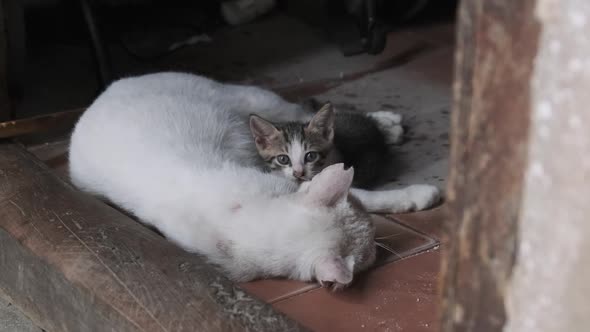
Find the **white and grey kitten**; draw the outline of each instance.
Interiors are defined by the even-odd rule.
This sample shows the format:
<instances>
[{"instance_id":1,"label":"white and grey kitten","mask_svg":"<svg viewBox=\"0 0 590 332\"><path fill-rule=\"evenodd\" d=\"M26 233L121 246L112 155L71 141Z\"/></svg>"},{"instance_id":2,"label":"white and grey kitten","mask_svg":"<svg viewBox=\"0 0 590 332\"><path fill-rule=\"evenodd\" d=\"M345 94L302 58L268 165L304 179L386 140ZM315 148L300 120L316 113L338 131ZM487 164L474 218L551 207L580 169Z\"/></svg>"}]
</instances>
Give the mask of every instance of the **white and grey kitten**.
<instances>
[{"instance_id":1,"label":"white and grey kitten","mask_svg":"<svg viewBox=\"0 0 590 332\"><path fill-rule=\"evenodd\" d=\"M384 167L388 152L387 144L399 142L403 133L400 116L387 112L374 112L367 115L349 112L334 113L332 106L328 103L317 112L309 122L296 121L286 122L271 122L258 115L250 115L250 127L259 154L266 163L266 167L288 179L298 182L310 180L324 168L335 163L342 163L355 169L355 178L350 192L367 211L375 213L398 213L425 209L438 202L440 197L438 188L428 185L412 185L403 189L378 191L362 189L374 185Z\"/></svg>"},{"instance_id":2,"label":"white and grey kitten","mask_svg":"<svg viewBox=\"0 0 590 332\"><path fill-rule=\"evenodd\" d=\"M309 181L324 168L330 165L342 162L348 167L355 167L355 177L353 184L357 187L365 188L374 185L388 160L389 152L385 137L375 119L362 113L344 112L335 113L331 104L327 103L306 123L297 122L279 123L273 123L257 115L251 115L250 120L250 126L259 155L266 162L267 168L293 180L300 181Z\"/></svg>"},{"instance_id":3,"label":"white and grey kitten","mask_svg":"<svg viewBox=\"0 0 590 332\"><path fill-rule=\"evenodd\" d=\"M258 278L281 277L332 284L336 289L352 282L354 274L368 268L375 260L374 228L369 215L348 194L354 172L340 164L330 166L300 186L282 177L263 172L248 127L248 114L258 112L275 121L302 121L306 114L299 106L287 103L274 94L259 88L224 84L194 75L175 73L160 73L118 80L102 93L81 117L73 132L69 154L71 179L78 188L105 198L137 216L142 222L155 227L170 240L187 250L201 254L220 267L235 281L246 281Z\"/></svg>"}]
</instances>

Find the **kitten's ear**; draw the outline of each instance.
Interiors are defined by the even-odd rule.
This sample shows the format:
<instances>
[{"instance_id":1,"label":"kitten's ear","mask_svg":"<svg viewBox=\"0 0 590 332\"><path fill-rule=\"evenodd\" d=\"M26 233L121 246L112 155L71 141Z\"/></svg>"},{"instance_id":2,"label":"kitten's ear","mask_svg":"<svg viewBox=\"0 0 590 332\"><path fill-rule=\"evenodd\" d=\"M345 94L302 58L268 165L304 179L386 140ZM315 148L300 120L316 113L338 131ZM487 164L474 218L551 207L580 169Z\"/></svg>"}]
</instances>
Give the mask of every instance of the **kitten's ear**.
<instances>
[{"instance_id":1,"label":"kitten's ear","mask_svg":"<svg viewBox=\"0 0 590 332\"><path fill-rule=\"evenodd\" d=\"M279 130L270 122L257 115L250 115L249 123L251 132L254 137L257 146L263 149L267 147L272 139L276 137L280 134Z\"/></svg>"},{"instance_id":2,"label":"kitten's ear","mask_svg":"<svg viewBox=\"0 0 590 332\"><path fill-rule=\"evenodd\" d=\"M334 120L335 116L334 114L334 110L331 103L326 103L313 117L310 122L306 129L311 132L317 133L321 134L324 139L331 141L334 136Z\"/></svg>"},{"instance_id":3,"label":"kitten's ear","mask_svg":"<svg viewBox=\"0 0 590 332\"><path fill-rule=\"evenodd\" d=\"M346 261L341 257L330 257L321 259L316 263L315 270L315 277L318 282L323 285L329 285L335 283L334 288L338 288L338 286L344 286L350 284L353 279L353 273L354 261L351 263Z\"/></svg>"},{"instance_id":4,"label":"kitten's ear","mask_svg":"<svg viewBox=\"0 0 590 332\"><path fill-rule=\"evenodd\" d=\"M318 174L313 177L312 180L306 183L302 184L299 191L303 192L305 201L311 204L322 206L333 206L347 198L354 175L354 171L352 167L347 170L344 169L344 164L340 163L329 166L324 169Z\"/></svg>"}]
</instances>

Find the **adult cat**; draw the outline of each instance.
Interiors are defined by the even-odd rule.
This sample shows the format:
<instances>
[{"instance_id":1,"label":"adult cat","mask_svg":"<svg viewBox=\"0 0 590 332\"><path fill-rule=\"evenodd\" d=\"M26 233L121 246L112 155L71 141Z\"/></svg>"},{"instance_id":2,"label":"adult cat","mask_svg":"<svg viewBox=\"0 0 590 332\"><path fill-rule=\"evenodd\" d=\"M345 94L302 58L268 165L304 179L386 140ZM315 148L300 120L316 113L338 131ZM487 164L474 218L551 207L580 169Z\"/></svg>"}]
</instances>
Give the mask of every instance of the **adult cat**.
<instances>
[{"instance_id":1,"label":"adult cat","mask_svg":"<svg viewBox=\"0 0 590 332\"><path fill-rule=\"evenodd\" d=\"M344 170L342 163L329 167L301 186L285 178L262 172L259 158L249 131L248 116L255 112L275 121L304 121L308 114L298 106L286 102L271 92L252 87L223 84L195 75L176 73L160 73L119 80L112 84L81 117L73 132L70 149L70 174L75 186L105 198L134 214L145 223L156 227L169 239L189 251L202 253L212 262L222 267L233 280L244 281L262 277L284 276L289 278L333 283L336 288L349 284L355 273L369 267L375 259L374 229L369 216L348 193L354 170ZM419 200L431 200L431 190L417 191Z\"/></svg>"}]
</instances>

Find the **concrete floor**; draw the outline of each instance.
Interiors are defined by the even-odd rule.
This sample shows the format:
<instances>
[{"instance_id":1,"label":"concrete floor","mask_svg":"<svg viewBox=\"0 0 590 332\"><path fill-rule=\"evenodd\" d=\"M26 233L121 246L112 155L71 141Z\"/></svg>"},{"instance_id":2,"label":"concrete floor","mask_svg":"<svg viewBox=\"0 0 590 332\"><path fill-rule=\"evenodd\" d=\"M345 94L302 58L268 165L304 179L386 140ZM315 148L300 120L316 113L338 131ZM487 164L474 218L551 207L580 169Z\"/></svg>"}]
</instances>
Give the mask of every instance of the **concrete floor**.
<instances>
[{"instance_id":1,"label":"concrete floor","mask_svg":"<svg viewBox=\"0 0 590 332\"><path fill-rule=\"evenodd\" d=\"M275 14L245 26L221 30L211 35L213 42L183 49L153 63L140 62L127 55L120 46L113 44L110 48L114 68L119 76L166 70L176 70L200 73L222 80L255 84L285 92L299 91L298 95L314 95L321 100L331 100L337 107L365 111L386 110L402 114L408 130L405 143L392 147L397 157L395 163L391 165L388 180L382 187L387 188L418 183L428 183L444 187L448 165L448 139L454 27L452 23L438 23L396 31L389 34L387 50L377 56L363 55L352 57L343 57L337 47L326 43L314 29L296 19L280 14ZM18 107L18 115L22 117L40 113L71 109L88 105L98 90L90 54L84 46L48 44L46 48L31 54L25 82L24 98ZM39 330L9 303L0 299L0 331L32 331Z\"/></svg>"}]
</instances>

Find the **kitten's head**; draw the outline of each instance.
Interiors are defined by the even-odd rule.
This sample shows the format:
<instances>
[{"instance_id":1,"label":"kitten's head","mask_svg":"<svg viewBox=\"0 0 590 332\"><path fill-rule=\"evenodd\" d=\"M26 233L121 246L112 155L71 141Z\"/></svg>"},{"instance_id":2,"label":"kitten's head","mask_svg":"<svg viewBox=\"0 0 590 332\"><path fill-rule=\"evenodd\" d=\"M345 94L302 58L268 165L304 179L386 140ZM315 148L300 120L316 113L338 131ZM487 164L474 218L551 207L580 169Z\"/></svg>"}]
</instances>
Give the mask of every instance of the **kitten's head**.
<instances>
[{"instance_id":1,"label":"kitten's head","mask_svg":"<svg viewBox=\"0 0 590 332\"><path fill-rule=\"evenodd\" d=\"M256 115L250 115L250 128L254 138L259 155L263 158L272 171L280 172L289 179L300 181L308 181L326 166L326 159L333 148L334 128L334 110L329 102L316 113L308 124L294 123L274 124Z\"/></svg>"},{"instance_id":2,"label":"kitten's head","mask_svg":"<svg viewBox=\"0 0 590 332\"><path fill-rule=\"evenodd\" d=\"M297 249L299 254L298 270L309 268L312 277L323 285L336 289L345 287L353 281L353 275L366 269L374 263L376 255L376 247L374 242L375 230L371 217L360 205L349 196L349 190L353 180L354 172L352 168L345 170L343 164L336 164L327 167L310 181L303 183L296 194L303 205L307 207L314 226L308 229L316 229L306 235L304 239L299 239L300 245Z\"/></svg>"}]
</instances>

